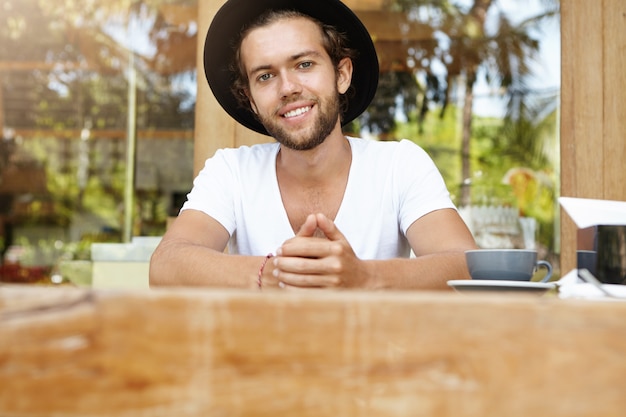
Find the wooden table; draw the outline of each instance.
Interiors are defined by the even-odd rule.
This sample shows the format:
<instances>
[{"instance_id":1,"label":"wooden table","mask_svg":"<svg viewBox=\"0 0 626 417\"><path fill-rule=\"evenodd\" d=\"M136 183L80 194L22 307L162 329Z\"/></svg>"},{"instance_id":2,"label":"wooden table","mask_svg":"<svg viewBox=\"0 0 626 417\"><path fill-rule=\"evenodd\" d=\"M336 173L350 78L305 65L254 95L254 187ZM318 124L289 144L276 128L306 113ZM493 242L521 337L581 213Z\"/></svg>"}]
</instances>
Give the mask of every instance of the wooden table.
<instances>
[{"instance_id":1,"label":"wooden table","mask_svg":"<svg viewBox=\"0 0 626 417\"><path fill-rule=\"evenodd\" d=\"M323 417L372 416L529 417L623 416L626 411L626 303L498 294L471 295L448 292L416 292L394 293L339 292L306 294L203 290L158 290L118 291L79 289L68 287L0 286L0 416L41 417L140 416L144 417L269 416Z\"/></svg>"}]
</instances>

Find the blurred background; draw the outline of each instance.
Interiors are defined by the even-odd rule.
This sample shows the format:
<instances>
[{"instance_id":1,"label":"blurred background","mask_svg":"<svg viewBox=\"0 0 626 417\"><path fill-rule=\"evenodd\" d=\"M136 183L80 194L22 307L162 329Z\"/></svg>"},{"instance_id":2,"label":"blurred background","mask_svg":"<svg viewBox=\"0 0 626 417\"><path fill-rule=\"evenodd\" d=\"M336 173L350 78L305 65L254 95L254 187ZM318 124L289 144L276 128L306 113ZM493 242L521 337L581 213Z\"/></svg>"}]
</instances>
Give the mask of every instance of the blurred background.
<instances>
[{"instance_id":1,"label":"blurred background","mask_svg":"<svg viewBox=\"0 0 626 417\"><path fill-rule=\"evenodd\" d=\"M89 268L94 243L129 243L138 237L160 237L184 201L193 181L194 126L197 83L196 50L205 33L198 34L198 2L215 0L0 0L0 282L59 283L70 281L62 266L81 262ZM559 167L560 19L558 0L353 0L344 2L355 10L372 34L381 62L380 87L370 108L345 131L370 140L414 140L431 155L442 172L454 200L481 247L534 247L558 269L559 241L558 219Z\"/></svg>"}]
</instances>

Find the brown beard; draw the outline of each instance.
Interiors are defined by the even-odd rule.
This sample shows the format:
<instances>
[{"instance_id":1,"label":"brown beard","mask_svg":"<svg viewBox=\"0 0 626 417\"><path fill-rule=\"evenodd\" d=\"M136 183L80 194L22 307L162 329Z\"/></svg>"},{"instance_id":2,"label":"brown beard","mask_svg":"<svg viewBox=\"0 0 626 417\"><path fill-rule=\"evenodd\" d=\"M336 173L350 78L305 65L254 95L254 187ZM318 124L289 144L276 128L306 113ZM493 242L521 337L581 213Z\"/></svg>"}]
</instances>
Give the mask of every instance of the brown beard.
<instances>
[{"instance_id":1,"label":"brown beard","mask_svg":"<svg viewBox=\"0 0 626 417\"><path fill-rule=\"evenodd\" d=\"M292 134L267 118L260 116L260 120L270 135L278 142L285 147L293 150L304 151L313 149L323 143L335 127L340 114L339 95L337 91L334 98L328 101L328 105L325 110L318 99L317 104L320 111L319 116L309 136L303 140L296 140Z\"/></svg>"}]
</instances>

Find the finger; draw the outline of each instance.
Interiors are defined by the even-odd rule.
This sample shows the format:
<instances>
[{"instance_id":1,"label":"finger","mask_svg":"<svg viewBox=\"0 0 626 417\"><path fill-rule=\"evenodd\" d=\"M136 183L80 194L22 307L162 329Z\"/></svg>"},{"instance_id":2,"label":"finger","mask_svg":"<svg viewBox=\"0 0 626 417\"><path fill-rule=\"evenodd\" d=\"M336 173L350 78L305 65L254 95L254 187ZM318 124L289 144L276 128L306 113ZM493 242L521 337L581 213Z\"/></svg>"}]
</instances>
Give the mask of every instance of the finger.
<instances>
[{"instance_id":1,"label":"finger","mask_svg":"<svg viewBox=\"0 0 626 417\"><path fill-rule=\"evenodd\" d=\"M279 271L277 274L277 278L282 284L282 289L291 288L305 288L309 289L334 287L337 286L336 280L329 276L325 275L317 275L313 274L309 275L301 274L296 274L283 271Z\"/></svg>"},{"instance_id":2,"label":"finger","mask_svg":"<svg viewBox=\"0 0 626 417\"><path fill-rule=\"evenodd\" d=\"M318 228L316 216L312 214L310 214L300 228L296 236L303 237L312 237L314 234L316 229Z\"/></svg>"},{"instance_id":3,"label":"finger","mask_svg":"<svg viewBox=\"0 0 626 417\"><path fill-rule=\"evenodd\" d=\"M273 274L276 279L280 280L285 273L298 274L314 274L318 273L317 260L312 257L295 256L290 254L273 258Z\"/></svg>"},{"instance_id":4,"label":"finger","mask_svg":"<svg viewBox=\"0 0 626 417\"><path fill-rule=\"evenodd\" d=\"M327 290L326 288L316 287L299 287L282 283L283 284L278 287L283 291L294 292L305 292L318 291L322 291Z\"/></svg>"},{"instance_id":5,"label":"finger","mask_svg":"<svg viewBox=\"0 0 626 417\"><path fill-rule=\"evenodd\" d=\"M339 279L337 273L336 263L331 260L324 260L294 257L282 257L278 259L274 259L274 264L273 275L275 279L288 285L303 287L322 287L335 286L339 285Z\"/></svg>"},{"instance_id":6,"label":"finger","mask_svg":"<svg viewBox=\"0 0 626 417\"><path fill-rule=\"evenodd\" d=\"M324 214L319 213L315 215L317 228L318 227L330 241L334 241L345 240L345 237L338 229L333 221L327 218Z\"/></svg>"},{"instance_id":7,"label":"finger","mask_svg":"<svg viewBox=\"0 0 626 417\"><path fill-rule=\"evenodd\" d=\"M274 262L284 259L289 258L291 262L298 263L305 259L311 259L324 257L332 254L336 254L339 248L334 248L338 244L326 238L304 238L296 237L286 242L276 250L277 256L274 260Z\"/></svg>"}]
</instances>

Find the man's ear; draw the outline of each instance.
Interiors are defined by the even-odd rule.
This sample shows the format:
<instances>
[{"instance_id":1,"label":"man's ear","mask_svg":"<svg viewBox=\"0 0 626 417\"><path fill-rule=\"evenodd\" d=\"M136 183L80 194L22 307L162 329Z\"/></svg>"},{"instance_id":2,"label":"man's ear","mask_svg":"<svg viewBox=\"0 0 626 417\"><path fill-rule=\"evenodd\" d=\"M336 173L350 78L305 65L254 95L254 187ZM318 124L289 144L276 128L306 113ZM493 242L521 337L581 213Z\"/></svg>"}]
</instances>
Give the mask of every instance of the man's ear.
<instances>
[{"instance_id":1,"label":"man's ear","mask_svg":"<svg viewBox=\"0 0 626 417\"><path fill-rule=\"evenodd\" d=\"M352 75L353 71L353 64L351 59L345 56L339 63L337 69L337 88L339 93L343 94L347 91L351 84Z\"/></svg>"}]
</instances>

